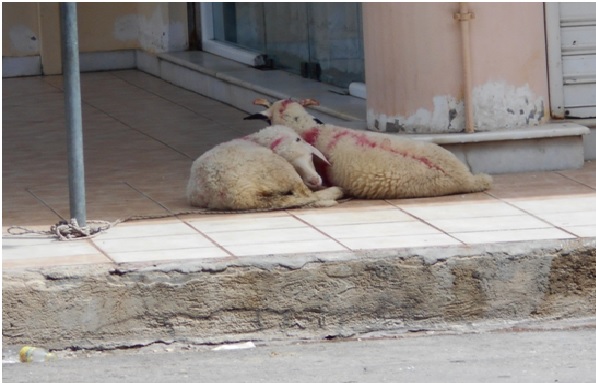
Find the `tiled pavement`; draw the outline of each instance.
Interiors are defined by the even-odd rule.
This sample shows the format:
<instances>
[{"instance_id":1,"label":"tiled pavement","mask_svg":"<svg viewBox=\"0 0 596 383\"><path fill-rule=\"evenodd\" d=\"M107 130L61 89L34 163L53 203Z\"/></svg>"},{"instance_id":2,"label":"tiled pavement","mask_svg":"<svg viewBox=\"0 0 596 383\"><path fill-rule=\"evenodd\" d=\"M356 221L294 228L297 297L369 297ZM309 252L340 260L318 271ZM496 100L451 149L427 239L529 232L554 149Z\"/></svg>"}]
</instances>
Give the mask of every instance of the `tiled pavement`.
<instances>
[{"instance_id":1,"label":"tiled pavement","mask_svg":"<svg viewBox=\"0 0 596 383\"><path fill-rule=\"evenodd\" d=\"M30 235L12 236L7 234L8 226L17 225L44 231L61 218L68 218L67 166L61 76L3 79L3 269L83 264L134 262L152 263L175 262L179 260L303 253L334 252L431 246L470 245L512 241L596 237L596 162L587 162L582 170L495 175L495 186L487 192L434 198L372 201L352 200L331 208L294 210L255 214L185 215L174 218L123 223L92 239L64 241ZM220 142L251 133L264 126L260 121L243 121L244 112L177 87L137 70L82 74L82 83L88 220L113 220L132 215L156 215L189 210L184 195L190 164L200 154Z\"/></svg>"}]
</instances>

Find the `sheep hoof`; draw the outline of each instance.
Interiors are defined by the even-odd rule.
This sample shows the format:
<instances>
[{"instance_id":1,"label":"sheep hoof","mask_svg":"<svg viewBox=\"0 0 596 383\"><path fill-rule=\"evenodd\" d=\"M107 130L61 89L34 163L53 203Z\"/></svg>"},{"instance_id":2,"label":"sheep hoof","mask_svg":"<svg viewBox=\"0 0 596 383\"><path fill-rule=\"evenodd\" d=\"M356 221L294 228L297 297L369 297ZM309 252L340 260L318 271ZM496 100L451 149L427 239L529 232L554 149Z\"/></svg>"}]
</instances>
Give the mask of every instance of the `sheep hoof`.
<instances>
[{"instance_id":1,"label":"sheep hoof","mask_svg":"<svg viewBox=\"0 0 596 383\"><path fill-rule=\"evenodd\" d=\"M343 197L344 194L342 189L338 187L334 186L315 192L315 193L320 200L337 200Z\"/></svg>"},{"instance_id":2,"label":"sheep hoof","mask_svg":"<svg viewBox=\"0 0 596 383\"><path fill-rule=\"evenodd\" d=\"M337 205L339 203L335 200L320 200L308 205L307 207L311 207L315 208L322 207L329 207Z\"/></svg>"}]
</instances>

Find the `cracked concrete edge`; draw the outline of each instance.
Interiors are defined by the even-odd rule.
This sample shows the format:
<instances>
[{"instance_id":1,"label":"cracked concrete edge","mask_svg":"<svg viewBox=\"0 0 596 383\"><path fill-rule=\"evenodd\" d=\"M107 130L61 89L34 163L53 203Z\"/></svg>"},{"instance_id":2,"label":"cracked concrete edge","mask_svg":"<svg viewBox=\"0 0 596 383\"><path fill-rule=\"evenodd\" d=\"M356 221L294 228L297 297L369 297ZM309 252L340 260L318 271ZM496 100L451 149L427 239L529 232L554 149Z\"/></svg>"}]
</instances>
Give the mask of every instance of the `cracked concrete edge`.
<instances>
[{"instance_id":1,"label":"cracked concrete edge","mask_svg":"<svg viewBox=\"0 0 596 383\"><path fill-rule=\"evenodd\" d=\"M391 331L447 323L486 320L518 320L526 318L571 317L596 315L596 237L573 240L532 241L491 245L379 250L358 252L262 256L147 265L134 264L59 267L47 269L3 272L3 344L29 343L56 348L115 348L160 343L183 342L202 344L233 342L247 340L296 339L351 336L379 331Z\"/></svg>"},{"instance_id":2,"label":"cracked concrete edge","mask_svg":"<svg viewBox=\"0 0 596 383\"><path fill-rule=\"evenodd\" d=\"M77 265L36 268L18 268L3 270L3 279L21 279L25 280L40 275L47 279L73 279L96 274L103 275L107 272L112 275L151 272L172 272L187 273L224 271L229 267L254 267L265 270L270 270L274 268L300 269L311 263L345 262L356 260L374 260L397 257L403 259L415 257L419 258L426 264L430 265L453 258L479 256L504 256L511 257L543 252L549 254L556 252L562 252L581 247L596 247L596 236L586 238L531 241L525 241L471 245L431 247L399 248L313 253L270 254L264 255L193 260L175 260L171 262L149 262L110 264Z\"/></svg>"}]
</instances>

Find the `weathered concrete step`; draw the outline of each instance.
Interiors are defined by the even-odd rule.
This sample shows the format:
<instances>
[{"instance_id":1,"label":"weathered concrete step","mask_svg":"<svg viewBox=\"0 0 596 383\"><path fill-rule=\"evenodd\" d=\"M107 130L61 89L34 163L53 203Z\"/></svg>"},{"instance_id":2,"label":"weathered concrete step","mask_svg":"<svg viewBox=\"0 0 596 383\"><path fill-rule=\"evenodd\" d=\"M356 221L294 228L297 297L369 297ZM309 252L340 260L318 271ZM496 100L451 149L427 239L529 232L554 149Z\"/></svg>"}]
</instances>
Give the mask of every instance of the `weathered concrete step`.
<instances>
[{"instance_id":1,"label":"weathered concrete step","mask_svg":"<svg viewBox=\"0 0 596 383\"><path fill-rule=\"evenodd\" d=\"M231 341L346 336L374 331L394 330L461 321L596 316L596 238L587 239L522 242L471 247L456 247L256 257L227 260L140 266L136 265L55 268L35 271L5 272L3 276L3 344L38 344L55 349L128 347L159 342L213 343Z\"/></svg>"}]
</instances>

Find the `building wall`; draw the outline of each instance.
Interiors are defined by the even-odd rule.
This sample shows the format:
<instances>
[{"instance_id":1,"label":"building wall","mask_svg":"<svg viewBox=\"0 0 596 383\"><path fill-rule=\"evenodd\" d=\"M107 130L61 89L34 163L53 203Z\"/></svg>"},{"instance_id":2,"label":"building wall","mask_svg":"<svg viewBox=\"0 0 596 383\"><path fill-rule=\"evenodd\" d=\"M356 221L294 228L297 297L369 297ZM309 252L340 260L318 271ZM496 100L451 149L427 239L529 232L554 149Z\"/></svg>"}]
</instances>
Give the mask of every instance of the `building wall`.
<instances>
[{"instance_id":1,"label":"building wall","mask_svg":"<svg viewBox=\"0 0 596 383\"><path fill-rule=\"evenodd\" d=\"M452 17L459 9L459 3L363 3L365 62L367 92L368 126L372 129L418 133L452 132L463 131L465 124L463 97L462 41L459 22ZM468 3L475 17L470 23L470 40L473 94L474 125L478 131L513 128L538 124L547 121L549 114L543 3Z\"/></svg>"},{"instance_id":2,"label":"building wall","mask_svg":"<svg viewBox=\"0 0 596 383\"><path fill-rule=\"evenodd\" d=\"M37 3L12 2L8 3L2 3L2 56L21 57L39 55L40 50L39 45L39 40L40 36L39 29L39 11Z\"/></svg>"},{"instance_id":3,"label":"building wall","mask_svg":"<svg viewBox=\"0 0 596 383\"><path fill-rule=\"evenodd\" d=\"M138 49L154 53L184 50L188 45L186 3L78 3L77 11L79 34L79 48L81 53L122 51ZM58 3L2 3L3 17L2 23L3 35L3 59L30 56L40 56L40 74L61 74L60 39L60 16Z\"/></svg>"}]
</instances>

